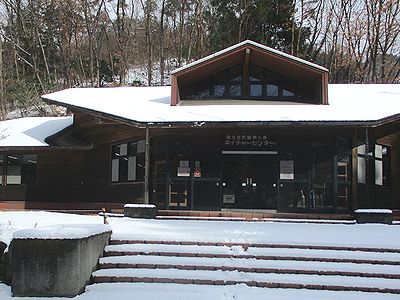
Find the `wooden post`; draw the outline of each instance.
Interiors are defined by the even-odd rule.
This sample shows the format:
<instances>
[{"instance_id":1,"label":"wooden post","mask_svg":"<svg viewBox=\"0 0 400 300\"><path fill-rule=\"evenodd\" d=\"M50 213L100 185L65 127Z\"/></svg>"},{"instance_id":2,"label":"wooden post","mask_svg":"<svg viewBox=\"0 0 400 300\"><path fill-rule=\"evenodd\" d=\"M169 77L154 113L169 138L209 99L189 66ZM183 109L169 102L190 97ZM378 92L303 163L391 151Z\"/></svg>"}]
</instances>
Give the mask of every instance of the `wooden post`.
<instances>
[{"instance_id":1,"label":"wooden post","mask_svg":"<svg viewBox=\"0 0 400 300\"><path fill-rule=\"evenodd\" d=\"M353 128L352 149L352 210L354 210L358 208L357 196L358 184L358 139L357 128Z\"/></svg>"},{"instance_id":2,"label":"wooden post","mask_svg":"<svg viewBox=\"0 0 400 300\"><path fill-rule=\"evenodd\" d=\"M249 71L250 53L250 48L246 48L245 50L245 54L243 66L243 75L242 79L243 83L243 92L242 97L247 98L249 97Z\"/></svg>"},{"instance_id":3,"label":"wooden post","mask_svg":"<svg viewBox=\"0 0 400 300\"><path fill-rule=\"evenodd\" d=\"M146 125L145 132L145 160L144 189L144 203L147 204L149 203L149 186L150 166L150 138L149 129Z\"/></svg>"}]
</instances>

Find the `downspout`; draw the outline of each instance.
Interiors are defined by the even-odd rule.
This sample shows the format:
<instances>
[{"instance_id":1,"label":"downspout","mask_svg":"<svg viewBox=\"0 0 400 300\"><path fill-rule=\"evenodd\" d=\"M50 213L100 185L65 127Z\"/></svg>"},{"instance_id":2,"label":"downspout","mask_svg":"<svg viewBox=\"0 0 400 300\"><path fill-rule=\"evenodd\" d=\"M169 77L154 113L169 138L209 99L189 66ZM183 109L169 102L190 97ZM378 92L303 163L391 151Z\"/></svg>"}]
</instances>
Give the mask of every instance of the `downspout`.
<instances>
[{"instance_id":1,"label":"downspout","mask_svg":"<svg viewBox=\"0 0 400 300\"><path fill-rule=\"evenodd\" d=\"M145 165L144 184L144 202L145 204L149 204L149 186L150 166L150 137L149 130L150 130L148 126L146 126L145 131Z\"/></svg>"}]
</instances>

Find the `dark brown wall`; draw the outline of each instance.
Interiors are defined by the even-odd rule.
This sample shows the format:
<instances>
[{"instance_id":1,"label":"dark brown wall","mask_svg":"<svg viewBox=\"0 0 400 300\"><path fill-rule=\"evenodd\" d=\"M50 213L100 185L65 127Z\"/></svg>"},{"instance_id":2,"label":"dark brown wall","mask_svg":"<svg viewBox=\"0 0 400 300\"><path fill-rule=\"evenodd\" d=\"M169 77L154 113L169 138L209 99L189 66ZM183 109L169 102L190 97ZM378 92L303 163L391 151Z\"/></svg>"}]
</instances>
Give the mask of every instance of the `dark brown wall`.
<instances>
[{"instance_id":1,"label":"dark brown wall","mask_svg":"<svg viewBox=\"0 0 400 300\"><path fill-rule=\"evenodd\" d=\"M86 113L78 112L74 112L74 137L89 144L97 145L135 139L140 139L144 138L145 130L136 127L115 122L116 121L96 117Z\"/></svg>"},{"instance_id":2,"label":"dark brown wall","mask_svg":"<svg viewBox=\"0 0 400 300\"><path fill-rule=\"evenodd\" d=\"M36 202L39 201L53 201L57 202L70 201L74 201L78 198L81 186L82 170L81 166L84 159L84 151L68 151L56 150L52 151L44 150L40 150L37 154L36 184L28 186L24 185L10 185L0 186L0 200L23 200ZM12 154L17 152L8 152Z\"/></svg>"},{"instance_id":3,"label":"dark brown wall","mask_svg":"<svg viewBox=\"0 0 400 300\"><path fill-rule=\"evenodd\" d=\"M92 149L77 151L68 150L44 149L28 152L38 154L37 173L37 181L35 186L18 185L0 186L0 200L16 200L32 202L110 202L122 203L143 201L143 183L115 184L110 183L111 152L110 148L112 144L135 140L143 139L145 131L125 124L119 124L111 120L100 119L89 114L77 112L74 116L74 137L82 141L92 145Z\"/></svg>"},{"instance_id":4,"label":"dark brown wall","mask_svg":"<svg viewBox=\"0 0 400 300\"><path fill-rule=\"evenodd\" d=\"M391 177L390 192L391 208L400 208L400 132L392 134L378 140L378 143L387 145L391 147Z\"/></svg>"}]
</instances>

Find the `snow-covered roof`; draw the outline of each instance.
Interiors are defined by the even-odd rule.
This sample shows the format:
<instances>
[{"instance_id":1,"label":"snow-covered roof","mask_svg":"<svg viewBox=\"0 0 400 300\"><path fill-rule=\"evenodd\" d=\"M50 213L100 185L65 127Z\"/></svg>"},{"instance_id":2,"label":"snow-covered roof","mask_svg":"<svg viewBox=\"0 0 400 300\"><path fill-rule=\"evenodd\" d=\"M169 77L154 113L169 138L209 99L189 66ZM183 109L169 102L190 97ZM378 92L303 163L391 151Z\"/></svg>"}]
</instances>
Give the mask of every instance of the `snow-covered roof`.
<instances>
[{"instance_id":1,"label":"snow-covered roof","mask_svg":"<svg viewBox=\"0 0 400 300\"><path fill-rule=\"evenodd\" d=\"M34 146L49 146L45 141L46 138L57 133L58 132L71 125L73 121L73 117L28 117L26 118L22 118L3 121L0 122L0 147L9 146L23 146L27 147Z\"/></svg>"},{"instance_id":2,"label":"snow-covered roof","mask_svg":"<svg viewBox=\"0 0 400 300\"><path fill-rule=\"evenodd\" d=\"M314 122L318 121L327 122L347 121L352 122L375 121L400 114L400 84L329 84L329 105L295 104L270 102L266 101L254 101L256 105L240 101L235 105L225 105L211 104L170 106L171 87L128 87L106 88L71 88L42 96L50 102L69 107L83 109L115 117L119 119L141 123L168 123L191 122ZM231 103L235 103L233 99Z\"/></svg>"},{"instance_id":3,"label":"snow-covered roof","mask_svg":"<svg viewBox=\"0 0 400 300\"><path fill-rule=\"evenodd\" d=\"M328 69L316 64L288 54L266 46L250 40L246 40L229 47L210 55L203 58L195 61L179 68L178 68L171 72L171 74L174 74L201 64L208 61L239 48L245 45L250 45L256 47L265 51L288 59L313 68L326 72L328 72Z\"/></svg>"}]
</instances>

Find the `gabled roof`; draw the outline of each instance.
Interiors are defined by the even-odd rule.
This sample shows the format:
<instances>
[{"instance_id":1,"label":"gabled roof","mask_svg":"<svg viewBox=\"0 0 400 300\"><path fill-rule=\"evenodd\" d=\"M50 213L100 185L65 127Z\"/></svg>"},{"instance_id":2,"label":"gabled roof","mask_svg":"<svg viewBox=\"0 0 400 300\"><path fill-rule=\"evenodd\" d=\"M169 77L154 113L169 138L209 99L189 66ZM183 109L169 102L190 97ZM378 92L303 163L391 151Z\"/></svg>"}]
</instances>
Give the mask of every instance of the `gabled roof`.
<instances>
[{"instance_id":1,"label":"gabled roof","mask_svg":"<svg viewBox=\"0 0 400 300\"><path fill-rule=\"evenodd\" d=\"M26 118L22 118L3 121L0 122L0 147L38 147L49 146L45 139L59 132L69 126L73 123L73 117L28 117Z\"/></svg>"},{"instance_id":2,"label":"gabled roof","mask_svg":"<svg viewBox=\"0 0 400 300\"><path fill-rule=\"evenodd\" d=\"M271 54L273 54L285 58L289 60L318 70L324 72L329 72L328 69L321 66L305 60L283 52L274 49L250 40L246 40L239 43L210 55L181 67L171 72L172 75L178 74L194 67L205 63L213 60L235 50L240 49L246 46L252 46Z\"/></svg>"},{"instance_id":3,"label":"gabled roof","mask_svg":"<svg viewBox=\"0 0 400 300\"><path fill-rule=\"evenodd\" d=\"M198 86L202 86L206 82L212 82L214 77L218 74L222 74L231 68L239 66L242 68L242 85L240 96L234 97L235 98L245 99L251 97L249 93L250 89L249 74L252 71L250 65L254 65L273 73L285 77L309 87L312 92L307 95L306 99L298 99L292 101L303 102L307 102L315 104L328 104L328 70L321 66L268 47L250 40L246 40L182 67L177 69L171 73L171 105L180 105L183 101L187 100L187 94L192 95L191 91L195 91ZM272 100L264 96L263 100L267 101ZM212 85L210 85L210 91L212 91ZM228 99L230 95L225 95Z\"/></svg>"},{"instance_id":4,"label":"gabled roof","mask_svg":"<svg viewBox=\"0 0 400 300\"><path fill-rule=\"evenodd\" d=\"M374 122L390 118L400 118L400 84L329 84L330 105L319 105L284 103L253 103L229 105L204 105L170 106L170 99L171 87L128 87L106 88L75 88L65 90L42 96L46 102L67 107L71 109L80 110L137 125L146 126L174 125L200 124L204 123L208 125L225 124L231 122L244 124L253 122L268 123L283 123L290 124L306 122L319 122L339 124L347 122L354 123Z\"/></svg>"}]
</instances>

